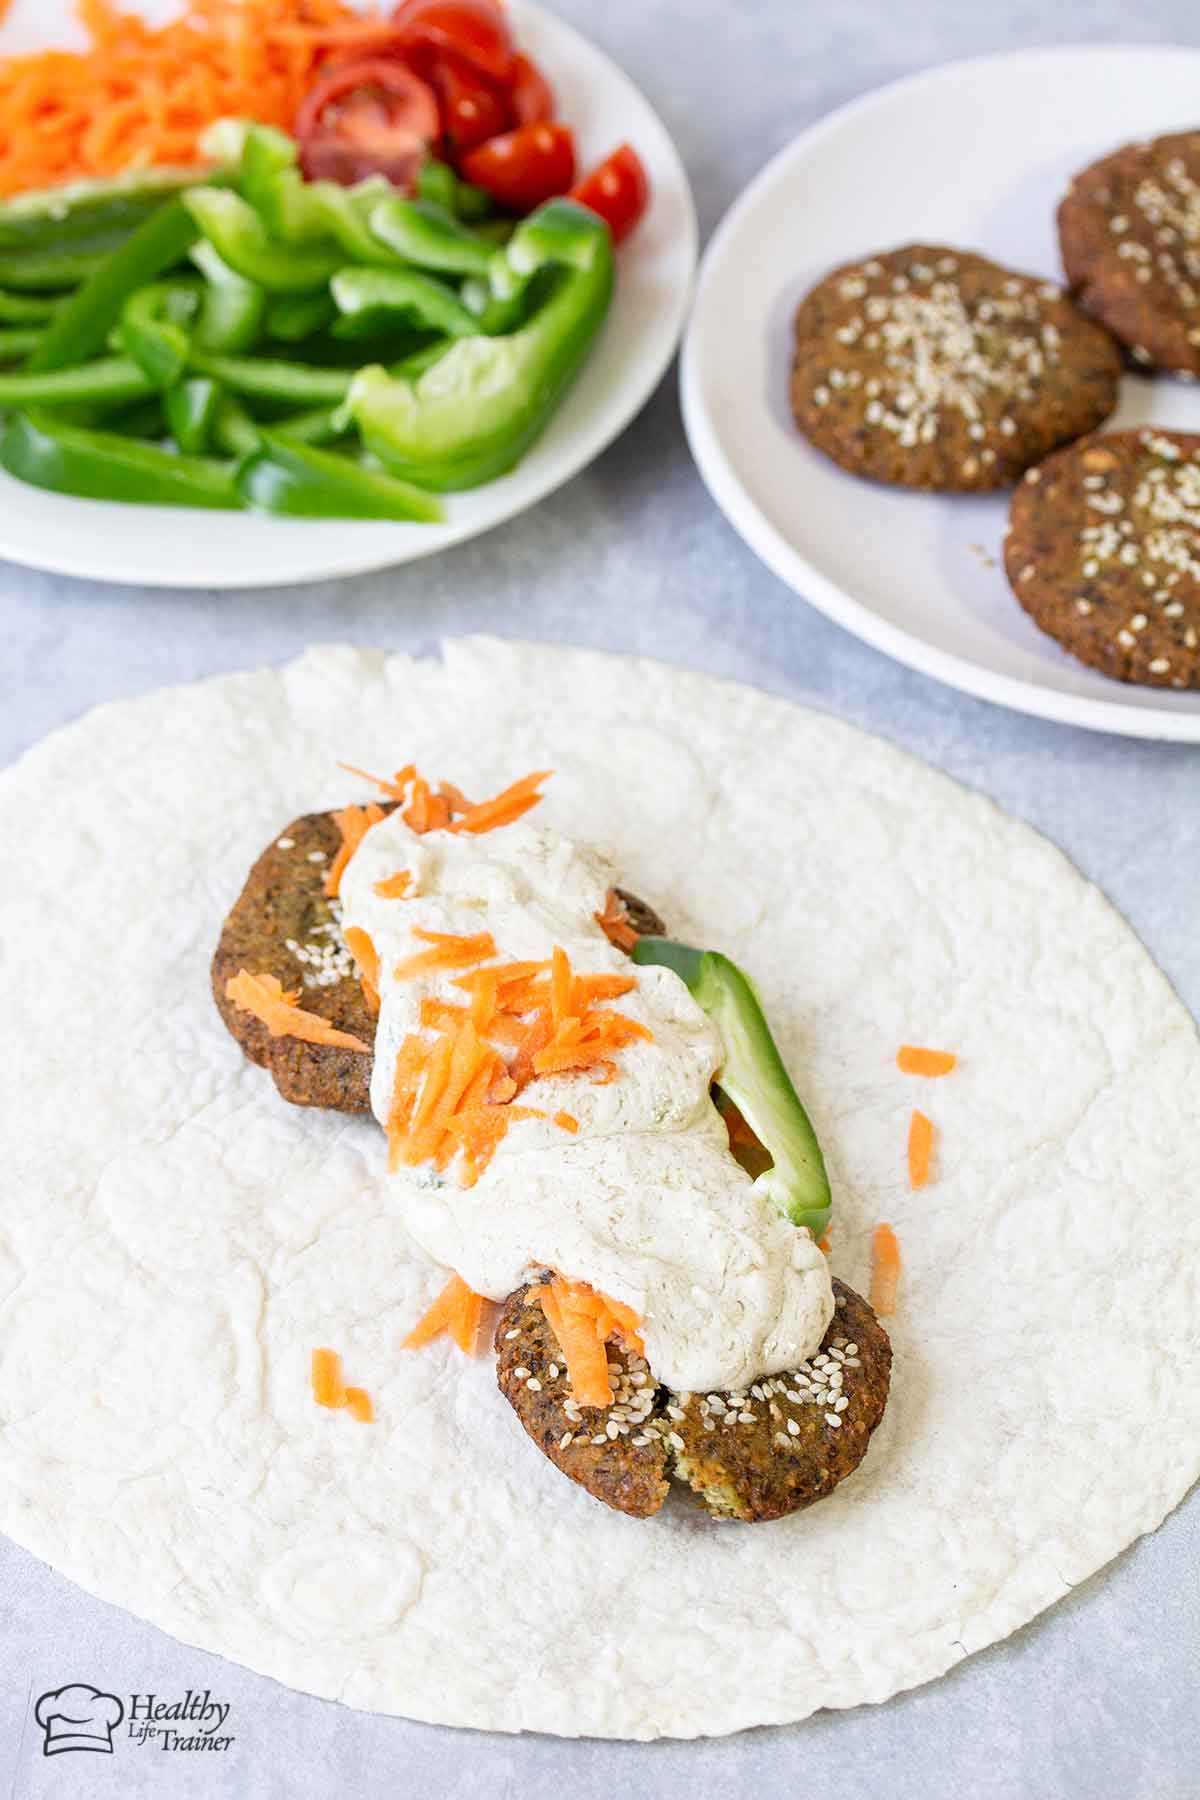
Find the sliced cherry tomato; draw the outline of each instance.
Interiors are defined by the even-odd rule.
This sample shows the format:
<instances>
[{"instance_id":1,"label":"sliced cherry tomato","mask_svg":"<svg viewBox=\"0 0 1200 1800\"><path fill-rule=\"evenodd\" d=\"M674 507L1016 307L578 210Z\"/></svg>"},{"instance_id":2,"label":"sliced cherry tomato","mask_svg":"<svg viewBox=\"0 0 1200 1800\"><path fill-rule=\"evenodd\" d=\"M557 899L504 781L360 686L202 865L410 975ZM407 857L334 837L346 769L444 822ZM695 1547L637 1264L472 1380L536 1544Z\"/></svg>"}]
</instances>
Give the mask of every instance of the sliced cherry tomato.
<instances>
[{"instance_id":1,"label":"sliced cherry tomato","mask_svg":"<svg viewBox=\"0 0 1200 1800\"><path fill-rule=\"evenodd\" d=\"M532 125L553 120L556 101L550 85L538 67L526 56L519 54L514 58L512 83L510 91L510 105L517 125Z\"/></svg>"},{"instance_id":2,"label":"sliced cherry tomato","mask_svg":"<svg viewBox=\"0 0 1200 1800\"><path fill-rule=\"evenodd\" d=\"M378 172L397 185L408 187L440 128L437 100L431 89L403 63L381 56L345 62L317 81L300 106L294 127L301 146L301 167L307 179L331 179L347 186Z\"/></svg>"},{"instance_id":3,"label":"sliced cherry tomato","mask_svg":"<svg viewBox=\"0 0 1200 1800\"><path fill-rule=\"evenodd\" d=\"M515 122L507 93L484 78L470 63L447 51L429 59L429 79L438 97L443 138L451 153L460 154L505 131Z\"/></svg>"},{"instance_id":4,"label":"sliced cherry tomato","mask_svg":"<svg viewBox=\"0 0 1200 1800\"><path fill-rule=\"evenodd\" d=\"M503 206L515 212L528 212L550 197L567 192L575 174L574 134L563 124L543 123L519 128L489 140L460 158L460 170L467 180L491 193Z\"/></svg>"},{"instance_id":5,"label":"sliced cherry tomato","mask_svg":"<svg viewBox=\"0 0 1200 1800\"><path fill-rule=\"evenodd\" d=\"M624 143L603 162L587 174L571 191L572 198L600 215L609 226L614 242L620 242L636 225L646 208L650 192L648 179L642 161L630 144Z\"/></svg>"},{"instance_id":6,"label":"sliced cherry tomato","mask_svg":"<svg viewBox=\"0 0 1200 1800\"><path fill-rule=\"evenodd\" d=\"M403 0L391 16L406 45L450 52L462 58L490 79L506 87L512 78L513 48L505 14L497 0Z\"/></svg>"}]
</instances>

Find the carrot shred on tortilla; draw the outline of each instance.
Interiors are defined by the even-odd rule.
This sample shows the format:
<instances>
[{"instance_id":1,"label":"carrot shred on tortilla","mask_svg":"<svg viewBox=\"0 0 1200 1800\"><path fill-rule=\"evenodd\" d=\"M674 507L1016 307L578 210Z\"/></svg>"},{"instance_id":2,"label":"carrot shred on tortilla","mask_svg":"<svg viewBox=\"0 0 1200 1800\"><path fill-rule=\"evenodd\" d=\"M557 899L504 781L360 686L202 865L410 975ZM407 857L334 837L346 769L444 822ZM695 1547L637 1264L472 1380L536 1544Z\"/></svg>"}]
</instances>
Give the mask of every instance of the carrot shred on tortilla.
<instances>
[{"instance_id":1,"label":"carrot shred on tortilla","mask_svg":"<svg viewBox=\"0 0 1200 1800\"><path fill-rule=\"evenodd\" d=\"M373 1407L369 1395L365 1389L355 1386L346 1386L345 1391L345 1405L356 1420L369 1423L374 1421Z\"/></svg>"},{"instance_id":2,"label":"carrot shred on tortilla","mask_svg":"<svg viewBox=\"0 0 1200 1800\"><path fill-rule=\"evenodd\" d=\"M872 1245L872 1273L869 1298L871 1306L878 1316L885 1317L895 1313L898 1286L902 1265L898 1241L890 1224L880 1223L874 1231Z\"/></svg>"},{"instance_id":3,"label":"carrot shred on tortilla","mask_svg":"<svg viewBox=\"0 0 1200 1800\"><path fill-rule=\"evenodd\" d=\"M818 1242L818 1248L826 1255L831 1254L831 1245L829 1232L827 1231Z\"/></svg>"},{"instance_id":4,"label":"carrot shred on tortilla","mask_svg":"<svg viewBox=\"0 0 1200 1800\"><path fill-rule=\"evenodd\" d=\"M910 1189L916 1190L927 1184L930 1179L934 1130L931 1120L919 1110L913 1110L910 1122L907 1147L907 1163Z\"/></svg>"},{"instance_id":5,"label":"carrot shred on tortilla","mask_svg":"<svg viewBox=\"0 0 1200 1800\"><path fill-rule=\"evenodd\" d=\"M320 1016L300 1008L298 992L286 992L277 978L269 974L255 975L243 968L226 982L225 994L236 1006L258 1018L272 1037L293 1037L309 1043L366 1052L372 1047L360 1038L336 1029Z\"/></svg>"},{"instance_id":6,"label":"carrot shred on tortilla","mask_svg":"<svg viewBox=\"0 0 1200 1800\"><path fill-rule=\"evenodd\" d=\"M484 1297L476 1293L456 1274L452 1274L433 1302L402 1342L402 1348L421 1348L446 1331L458 1348L468 1355L474 1355L484 1306Z\"/></svg>"},{"instance_id":7,"label":"carrot shred on tortilla","mask_svg":"<svg viewBox=\"0 0 1200 1800\"><path fill-rule=\"evenodd\" d=\"M49 49L0 59L0 196L86 178L102 178L157 164L192 165L202 161L199 139L218 118L244 115L291 132L300 103L329 52L386 31L386 21L364 19L342 0L191 0L181 16L157 28L106 0L80 0L76 10L90 43L80 51Z\"/></svg>"},{"instance_id":8,"label":"carrot shred on tortilla","mask_svg":"<svg viewBox=\"0 0 1200 1800\"><path fill-rule=\"evenodd\" d=\"M327 898L335 898L339 895L341 878L351 858L359 847L368 829L384 819L385 815L381 807L373 802L364 807L351 806L334 812L333 816L341 836L341 845L326 875L323 892Z\"/></svg>"},{"instance_id":9,"label":"carrot shred on tortilla","mask_svg":"<svg viewBox=\"0 0 1200 1800\"><path fill-rule=\"evenodd\" d=\"M379 788L386 796L398 802L403 802L408 784L415 776L415 766L409 765L396 771L391 778L378 776L346 762L338 762L337 766L347 772L358 776Z\"/></svg>"},{"instance_id":10,"label":"carrot shred on tortilla","mask_svg":"<svg viewBox=\"0 0 1200 1800\"><path fill-rule=\"evenodd\" d=\"M343 1383L341 1371L341 1360L338 1352L328 1348L317 1348L312 1351L311 1364L311 1376L313 1396L318 1405L333 1409L346 1405L347 1391Z\"/></svg>"},{"instance_id":11,"label":"carrot shred on tortilla","mask_svg":"<svg viewBox=\"0 0 1200 1800\"><path fill-rule=\"evenodd\" d=\"M391 876L374 883L374 891L377 896L386 899L403 899L408 897L413 878L410 870L402 869Z\"/></svg>"},{"instance_id":12,"label":"carrot shred on tortilla","mask_svg":"<svg viewBox=\"0 0 1200 1800\"><path fill-rule=\"evenodd\" d=\"M953 1053L905 1044L900 1047L896 1058L897 1066L902 1073L928 1077L939 1077L948 1074L956 1067L957 1058Z\"/></svg>"},{"instance_id":13,"label":"carrot shred on tortilla","mask_svg":"<svg viewBox=\"0 0 1200 1800\"><path fill-rule=\"evenodd\" d=\"M577 1134L580 1128L578 1120L572 1115L564 1111L557 1111L553 1117L553 1122L561 1128L571 1134Z\"/></svg>"}]
</instances>

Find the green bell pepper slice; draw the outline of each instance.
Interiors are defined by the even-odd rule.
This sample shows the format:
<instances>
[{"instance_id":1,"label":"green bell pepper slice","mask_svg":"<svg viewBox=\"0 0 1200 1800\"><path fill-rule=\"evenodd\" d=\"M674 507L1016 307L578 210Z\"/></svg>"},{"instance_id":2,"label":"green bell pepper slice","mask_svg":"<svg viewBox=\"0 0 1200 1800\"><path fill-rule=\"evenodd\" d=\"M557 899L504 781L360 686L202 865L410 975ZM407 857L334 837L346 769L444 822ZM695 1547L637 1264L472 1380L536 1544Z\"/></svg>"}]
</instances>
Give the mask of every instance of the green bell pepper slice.
<instances>
[{"instance_id":1,"label":"green bell pepper slice","mask_svg":"<svg viewBox=\"0 0 1200 1800\"><path fill-rule=\"evenodd\" d=\"M275 300L268 309L266 324L268 335L283 342L302 343L323 331L338 319L338 308L329 292L323 290L312 294L284 296Z\"/></svg>"},{"instance_id":2,"label":"green bell pepper slice","mask_svg":"<svg viewBox=\"0 0 1200 1800\"><path fill-rule=\"evenodd\" d=\"M330 291L340 317L334 328L334 336L355 339L403 327L415 328L453 338L474 335L479 329L478 321L443 282L413 269L348 268L339 271L330 282Z\"/></svg>"},{"instance_id":3,"label":"green bell pepper slice","mask_svg":"<svg viewBox=\"0 0 1200 1800\"><path fill-rule=\"evenodd\" d=\"M454 275L486 275L492 249L439 205L419 200L408 200L394 196L377 201L368 210L368 224L373 235L404 261L430 271Z\"/></svg>"},{"instance_id":4,"label":"green bell pepper slice","mask_svg":"<svg viewBox=\"0 0 1200 1800\"><path fill-rule=\"evenodd\" d=\"M31 366L37 359L37 353L21 371L0 375L0 408L53 407L97 403L117 405L147 398L154 392L153 385L136 363L125 357L110 357L66 369L44 371Z\"/></svg>"},{"instance_id":5,"label":"green bell pepper slice","mask_svg":"<svg viewBox=\"0 0 1200 1800\"><path fill-rule=\"evenodd\" d=\"M260 286L243 278L225 264L209 242L201 238L190 251L191 261L204 277L205 285L194 336L196 344L204 350L221 354L239 354L253 349L262 337L267 307L267 295Z\"/></svg>"},{"instance_id":6,"label":"green bell pepper slice","mask_svg":"<svg viewBox=\"0 0 1200 1800\"><path fill-rule=\"evenodd\" d=\"M404 482L340 456L301 445L273 431L261 431L259 448L241 461L236 478L237 491L244 504L256 510L297 518L382 520L436 522L443 517L440 505L428 494Z\"/></svg>"},{"instance_id":7,"label":"green bell pepper slice","mask_svg":"<svg viewBox=\"0 0 1200 1800\"><path fill-rule=\"evenodd\" d=\"M347 398L355 371L322 368L306 364L254 357L247 358L214 356L193 348L189 361L193 372L209 376L231 391L259 401L280 402L300 408L340 405Z\"/></svg>"},{"instance_id":8,"label":"green bell pepper slice","mask_svg":"<svg viewBox=\"0 0 1200 1800\"><path fill-rule=\"evenodd\" d=\"M641 936L631 953L635 964L665 966L678 974L719 1030L725 1055L715 1085L733 1102L771 1157L771 1166L756 1177L755 1185L793 1225L806 1227L818 1242L825 1233L831 1213L831 1191L822 1153L810 1121L784 1065L751 982L731 960L717 952L699 950L662 938Z\"/></svg>"},{"instance_id":9,"label":"green bell pepper slice","mask_svg":"<svg viewBox=\"0 0 1200 1800\"><path fill-rule=\"evenodd\" d=\"M355 376L343 414L356 425L367 447L394 473L441 492L475 486L510 470L541 433L589 353L607 313L613 288L613 258L609 230L597 216L567 199L548 202L519 226L503 259L513 281L551 269L547 289L522 328L506 336L460 337L430 368L415 378L395 379L380 367L367 367ZM498 271L492 271L493 292L498 284Z\"/></svg>"},{"instance_id":10,"label":"green bell pepper slice","mask_svg":"<svg viewBox=\"0 0 1200 1800\"><path fill-rule=\"evenodd\" d=\"M422 164L417 177L416 198L439 207L466 224L477 224L492 217L496 210L495 200L487 191L461 179L449 165L431 157Z\"/></svg>"},{"instance_id":11,"label":"green bell pepper slice","mask_svg":"<svg viewBox=\"0 0 1200 1800\"><path fill-rule=\"evenodd\" d=\"M215 420L222 395L220 385L208 377L194 377L180 382L166 393L163 403L167 425L180 451L186 455L201 455L213 445Z\"/></svg>"},{"instance_id":12,"label":"green bell pepper slice","mask_svg":"<svg viewBox=\"0 0 1200 1800\"><path fill-rule=\"evenodd\" d=\"M0 286L22 292L43 293L60 293L76 289L90 280L106 260L107 252L101 251L81 252L49 248L44 250L5 252L0 254Z\"/></svg>"},{"instance_id":13,"label":"green bell pepper slice","mask_svg":"<svg viewBox=\"0 0 1200 1800\"><path fill-rule=\"evenodd\" d=\"M120 319L126 302L137 290L157 280L185 258L196 237L196 229L181 199L173 199L150 216L120 247L105 257L52 323L30 364L38 370L61 370L80 363L100 350Z\"/></svg>"},{"instance_id":14,"label":"green bell pepper slice","mask_svg":"<svg viewBox=\"0 0 1200 1800\"><path fill-rule=\"evenodd\" d=\"M44 334L38 328L19 328L0 329L0 364L9 364L24 360L37 348Z\"/></svg>"},{"instance_id":15,"label":"green bell pepper slice","mask_svg":"<svg viewBox=\"0 0 1200 1800\"><path fill-rule=\"evenodd\" d=\"M344 254L341 260L370 263L393 263L396 259L370 232L365 215L371 204L395 191L385 178L377 176L349 188L327 181L306 182L298 167L299 152L295 141L275 128L256 124L246 128L237 168L237 188L243 199L257 211L268 234L291 248L340 244Z\"/></svg>"},{"instance_id":16,"label":"green bell pepper slice","mask_svg":"<svg viewBox=\"0 0 1200 1800\"><path fill-rule=\"evenodd\" d=\"M0 290L0 321L7 325L20 326L46 326L62 308L64 301L41 295L27 296Z\"/></svg>"},{"instance_id":17,"label":"green bell pepper slice","mask_svg":"<svg viewBox=\"0 0 1200 1800\"><path fill-rule=\"evenodd\" d=\"M235 465L204 458L181 456L118 433L80 429L34 414L15 414L0 441L0 464L13 476L32 485L83 498L139 504L171 505L230 510L241 505L234 486Z\"/></svg>"},{"instance_id":18,"label":"green bell pepper slice","mask_svg":"<svg viewBox=\"0 0 1200 1800\"><path fill-rule=\"evenodd\" d=\"M236 192L199 185L188 190L182 200L197 227L230 269L272 294L304 294L323 288L345 260L344 254L331 244L303 247L283 245L269 236L259 212Z\"/></svg>"},{"instance_id":19,"label":"green bell pepper slice","mask_svg":"<svg viewBox=\"0 0 1200 1800\"><path fill-rule=\"evenodd\" d=\"M234 457L244 457L260 449L264 427L259 425L237 397L221 392L213 423L213 443L223 452ZM273 436L292 444L323 447L333 443L346 434L346 428L339 423L337 409L318 407L297 412L273 421L269 429Z\"/></svg>"},{"instance_id":20,"label":"green bell pepper slice","mask_svg":"<svg viewBox=\"0 0 1200 1800\"><path fill-rule=\"evenodd\" d=\"M260 429L242 403L235 396L221 391L212 426L214 447L222 453L235 458L241 458L257 451L260 444Z\"/></svg>"},{"instance_id":21,"label":"green bell pepper slice","mask_svg":"<svg viewBox=\"0 0 1200 1800\"><path fill-rule=\"evenodd\" d=\"M197 169L164 167L140 170L111 180L85 180L53 188L28 192L0 205L0 250L60 251L70 247L93 247L97 239L121 240L197 180ZM204 179L212 184L224 178L219 171L206 172Z\"/></svg>"},{"instance_id":22,"label":"green bell pepper slice","mask_svg":"<svg viewBox=\"0 0 1200 1800\"><path fill-rule=\"evenodd\" d=\"M121 351L137 364L156 389L165 392L181 379L187 367L191 340L189 326L198 311L201 291L196 283L184 280L147 283L126 300L117 334Z\"/></svg>"}]
</instances>

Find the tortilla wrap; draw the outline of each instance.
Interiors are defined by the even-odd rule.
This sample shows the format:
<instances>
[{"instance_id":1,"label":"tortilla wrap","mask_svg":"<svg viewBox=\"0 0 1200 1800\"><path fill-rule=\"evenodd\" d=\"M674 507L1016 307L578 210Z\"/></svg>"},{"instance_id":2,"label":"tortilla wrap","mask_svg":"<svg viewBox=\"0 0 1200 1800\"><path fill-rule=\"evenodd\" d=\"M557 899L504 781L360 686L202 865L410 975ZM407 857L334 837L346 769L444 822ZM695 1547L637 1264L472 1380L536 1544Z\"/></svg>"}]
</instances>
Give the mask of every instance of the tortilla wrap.
<instances>
[{"instance_id":1,"label":"tortilla wrap","mask_svg":"<svg viewBox=\"0 0 1200 1800\"><path fill-rule=\"evenodd\" d=\"M723 1733L892 1696L1010 1633L1161 1521L1200 1469L1195 1271L1200 1261L1200 1151L1186 1099L1200 1087L1200 1047L1190 1020L1123 921L1048 842L916 760L825 716L650 662L473 638L446 645L444 662L326 647L285 668L218 679L104 707L40 745L0 780L0 828L13 860L0 911L7 1021L0 1098L7 1169L0 1249L0 1526L88 1590L207 1650L349 1705L464 1726L636 1738ZM866 1292L872 1227L889 1219L903 1251L891 1404L863 1465L827 1502L772 1525L717 1524L681 1500L647 1523L605 1510L540 1457L497 1392L491 1354L469 1363L444 1340L417 1354L398 1343L443 1281L390 1211L383 1135L371 1120L288 1107L230 1039L213 1007L206 972L221 922L261 845L293 815L362 798L336 761L387 770L408 760L482 794L533 767L552 767L544 818L605 848L681 939L722 948L751 973L823 1144L834 1189L832 1268ZM332 1345L376 1407L371 1426L313 1405L308 1366L315 1345ZM908 1191L904 1142L914 1106L937 1126L933 1184ZM901 1075L894 1058L902 1041L954 1050L960 1067L938 1082Z\"/></svg>"}]
</instances>

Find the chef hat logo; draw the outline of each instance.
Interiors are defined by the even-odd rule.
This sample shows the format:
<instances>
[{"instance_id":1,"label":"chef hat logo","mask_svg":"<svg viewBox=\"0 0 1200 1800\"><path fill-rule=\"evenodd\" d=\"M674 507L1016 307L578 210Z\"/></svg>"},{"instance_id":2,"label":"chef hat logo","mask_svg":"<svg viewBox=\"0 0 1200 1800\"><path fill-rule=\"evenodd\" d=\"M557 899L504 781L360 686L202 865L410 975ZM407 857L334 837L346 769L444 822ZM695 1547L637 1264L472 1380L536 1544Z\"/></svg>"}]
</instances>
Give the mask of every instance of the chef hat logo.
<instances>
[{"instance_id":1,"label":"chef hat logo","mask_svg":"<svg viewBox=\"0 0 1200 1800\"><path fill-rule=\"evenodd\" d=\"M124 1708L120 1699L88 1684L74 1683L43 1694L36 1703L35 1716L44 1733L43 1755L48 1756L67 1751L86 1750L111 1754L113 1732L124 1716Z\"/></svg>"}]
</instances>

